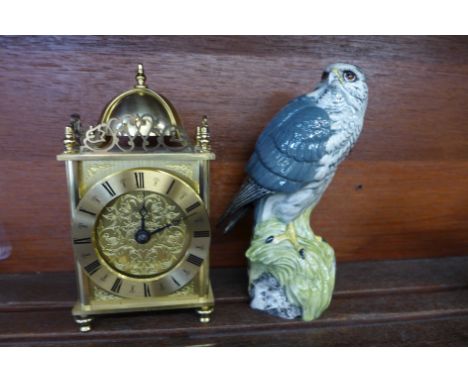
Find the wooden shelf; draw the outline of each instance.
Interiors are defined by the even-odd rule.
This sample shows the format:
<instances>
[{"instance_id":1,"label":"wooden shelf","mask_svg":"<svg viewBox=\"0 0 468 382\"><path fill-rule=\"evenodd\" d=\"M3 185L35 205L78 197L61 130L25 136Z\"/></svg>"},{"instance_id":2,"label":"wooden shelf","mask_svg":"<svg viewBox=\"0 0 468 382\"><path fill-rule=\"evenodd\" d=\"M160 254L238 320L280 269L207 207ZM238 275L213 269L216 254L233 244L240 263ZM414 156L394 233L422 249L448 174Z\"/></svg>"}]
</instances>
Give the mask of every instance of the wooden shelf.
<instances>
[{"instance_id":1,"label":"wooden shelf","mask_svg":"<svg viewBox=\"0 0 468 382\"><path fill-rule=\"evenodd\" d=\"M213 269L212 278L216 299L216 309L211 323L207 325L198 323L196 314L192 311L153 312L102 317L95 321L94 330L88 333L80 333L70 314L70 310L75 300L74 274L70 273L0 274L0 345L85 346L95 345L152 346L168 345L273 346L354 346L363 345L436 346L468 344L468 257L450 257L450 258L392 261L379 261L338 264L337 283L331 306L319 320L309 322L281 320L250 309L248 305L246 269Z\"/></svg>"}]
</instances>

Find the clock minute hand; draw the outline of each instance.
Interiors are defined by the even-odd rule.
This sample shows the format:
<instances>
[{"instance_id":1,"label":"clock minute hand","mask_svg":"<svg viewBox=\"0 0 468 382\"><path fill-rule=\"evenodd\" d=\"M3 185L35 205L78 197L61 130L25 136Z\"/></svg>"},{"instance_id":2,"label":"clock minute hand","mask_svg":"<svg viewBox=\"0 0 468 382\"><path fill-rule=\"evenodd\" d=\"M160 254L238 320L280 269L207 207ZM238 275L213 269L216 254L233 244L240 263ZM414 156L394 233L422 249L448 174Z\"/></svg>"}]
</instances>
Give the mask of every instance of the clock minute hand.
<instances>
[{"instance_id":1,"label":"clock minute hand","mask_svg":"<svg viewBox=\"0 0 468 382\"><path fill-rule=\"evenodd\" d=\"M186 219L187 218L193 215L193 214L189 215L185 215L184 217L176 219L169 223L150 232L148 233L151 235L161 232L167 228L178 225L180 223Z\"/></svg>"},{"instance_id":2,"label":"clock minute hand","mask_svg":"<svg viewBox=\"0 0 468 382\"><path fill-rule=\"evenodd\" d=\"M177 219L172 222L165 225L154 230L149 232L150 236L151 235L161 232L167 228L174 226L179 224L182 219Z\"/></svg>"}]
</instances>

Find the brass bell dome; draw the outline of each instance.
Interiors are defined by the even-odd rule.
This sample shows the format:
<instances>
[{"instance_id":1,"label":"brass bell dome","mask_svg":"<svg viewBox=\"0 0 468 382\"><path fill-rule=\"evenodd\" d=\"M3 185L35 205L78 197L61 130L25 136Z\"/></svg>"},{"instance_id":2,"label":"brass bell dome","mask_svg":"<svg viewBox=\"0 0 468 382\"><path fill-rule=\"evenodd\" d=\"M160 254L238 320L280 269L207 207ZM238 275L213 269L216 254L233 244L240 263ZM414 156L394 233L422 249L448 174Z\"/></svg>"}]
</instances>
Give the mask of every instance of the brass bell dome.
<instances>
[{"instance_id":1,"label":"brass bell dome","mask_svg":"<svg viewBox=\"0 0 468 382\"><path fill-rule=\"evenodd\" d=\"M195 144L193 144L181 122L179 115L171 103L163 96L148 88L142 64L138 64L136 79L136 85L131 89L119 95L109 102L103 111L99 123L84 130L81 127L79 116L73 119L66 131L66 138L64 142L67 152L73 152L77 143L81 152L146 152L150 153L175 152L210 153L210 136L206 117L203 118L201 125L197 127Z\"/></svg>"},{"instance_id":2,"label":"brass bell dome","mask_svg":"<svg viewBox=\"0 0 468 382\"><path fill-rule=\"evenodd\" d=\"M131 89L119 95L108 103L101 116L101 123L106 123L113 118L121 118L128 115L138 115L140 116L149 115L168 126L182 126L181 120L173 105L163 96L148 88L146 84L146 78L142 64L138 64L136 77L136 85Z\"/></svg>"}]
</instances>

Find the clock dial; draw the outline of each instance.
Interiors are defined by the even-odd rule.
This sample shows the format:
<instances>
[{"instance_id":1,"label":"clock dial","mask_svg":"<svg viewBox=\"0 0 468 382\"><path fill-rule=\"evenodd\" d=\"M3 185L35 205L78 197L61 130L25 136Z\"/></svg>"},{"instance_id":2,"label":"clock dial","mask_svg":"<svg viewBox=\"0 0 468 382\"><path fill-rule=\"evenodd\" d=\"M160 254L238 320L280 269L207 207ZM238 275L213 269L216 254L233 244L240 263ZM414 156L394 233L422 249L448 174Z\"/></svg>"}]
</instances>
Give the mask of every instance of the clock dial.
<instances>
[{"instance_id":1,"label":"clock dial","mask_svg":"<svg viewBox=\"0 0 468 382\"><path fill-rule=\"evenodd\" d=\"M118 272L130 277L143 278L151 278L166 272L178 264L185 253L190 238L184 212L172 199L157 193L142 191L133 191L121 195L103 208L96 223L95 234L97 248L102 258L112 268Z\"/></svg>"},{"instance_id":2,"label":"clock dial","mask_svg":"<svg viewBox=\"0 0 468 382\"><path fill-rule=\"evenodd\" d=\"M126 297L140 297L144 298L169 294L183 287L198 273L207 257L210 238L210 230L208 217L202 201L192 187L176 176L161 170L147 169L133 169L112 175L91 187L81 200L74 213L73 243L75 255L84 271L97 285L111 293Z\"/></svg>"}]
</instances>

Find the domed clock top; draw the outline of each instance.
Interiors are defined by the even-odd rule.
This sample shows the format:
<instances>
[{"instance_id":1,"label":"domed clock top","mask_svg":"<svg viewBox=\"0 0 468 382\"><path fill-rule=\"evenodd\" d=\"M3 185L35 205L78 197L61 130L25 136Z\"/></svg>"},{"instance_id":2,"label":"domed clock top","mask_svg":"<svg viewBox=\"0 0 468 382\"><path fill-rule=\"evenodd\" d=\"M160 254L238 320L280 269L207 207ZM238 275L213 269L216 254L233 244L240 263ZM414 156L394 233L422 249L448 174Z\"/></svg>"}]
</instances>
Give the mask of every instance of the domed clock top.
<instances>
[{"instance_id":1,"label":"domed clock top","mask_svg":"<svg viewBox=\"0 0 468 382\"><path fill-rule=\"evenodd\" d=\"M109 102L102 114L101 119L101 123L106 123L112 118L121 118L128 114L151 115L153 118L165 121L165 123L181 127L181 120L173 105L163 95L159 94L148 88L146 81L146 77L142 64L138 64L136 77L136 83L133 89L131 89L119 95Z\"/></svg>"},{"instance_id":2,"label":"domed clock top","mask_svg":"<svg viewBox=\"0 0 468 382\"><path fill-rule=\"evenodd\" d=\"M102 112L99 123L86 129L82 128L79 115L73 115L70 124L67 128L64 142L67 153L76 152L134 152L166 152L170 151L193 152L206 152L207 145L202 145L200 141L209 141L209 134L206 115L202 118L202 126L197 128L196 141L193 145L175 108L167 98L148 88L144 71L143 64L137 64L136 83L133 88L120 94L110 101Z\"/></svg>"}]
</instances>

